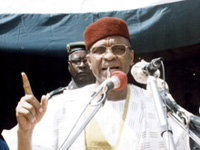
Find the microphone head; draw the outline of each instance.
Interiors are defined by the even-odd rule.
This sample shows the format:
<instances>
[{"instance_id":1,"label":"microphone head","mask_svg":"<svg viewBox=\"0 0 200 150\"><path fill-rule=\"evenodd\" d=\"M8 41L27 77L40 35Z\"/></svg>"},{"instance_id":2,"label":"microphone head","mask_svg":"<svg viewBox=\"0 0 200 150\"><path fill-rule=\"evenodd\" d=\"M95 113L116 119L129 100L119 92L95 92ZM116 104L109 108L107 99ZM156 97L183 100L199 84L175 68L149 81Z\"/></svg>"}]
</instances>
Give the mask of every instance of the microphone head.
<instances>
[{"instance_id":1,"label":"microphone head","mask_svg":"<svg viewBox=\"0 0 200 150\"><path fill-rule=\"evenodd\" d=\"M146 62L145 60L141 60L141 61L136 63L136 64L132 66L131 71L131 73L136 82L140 83L141 84L147 84L147 77L148 77L146 73L144 71L145 67L149 65L151 63ZM160 71L158 70L156 72L155 70L154 76L157 77L155 78L160 77Z\"/></svg>"},{"instance_id":2,"label":"microphone head","mask_svg":"<svg viewBox=\"0 0 200 150\"><path fill-rule=\"evenodd\" d=\"M127 76L123 71L115 71L111 73L111 77L117 77L120 82L119 86L116 88L113 89L116 91L118 91L123 89L123 87L124 89L127 84L127 79L128 81Z\"/></svg>"},{"instance_id":3,"label":"microphone head","mask_svg":"<svg viewBox=\"0 0 200 150\"><path fill-rule=\"evenodd\" d=\"M144 72L143 69L148 63L146 61L142 60L141 61L136 63L136 64L132 66L131 70L131 74L135 80L137 82L141 84L147 84L147 76Z\"/></svg>"}]
</instances>

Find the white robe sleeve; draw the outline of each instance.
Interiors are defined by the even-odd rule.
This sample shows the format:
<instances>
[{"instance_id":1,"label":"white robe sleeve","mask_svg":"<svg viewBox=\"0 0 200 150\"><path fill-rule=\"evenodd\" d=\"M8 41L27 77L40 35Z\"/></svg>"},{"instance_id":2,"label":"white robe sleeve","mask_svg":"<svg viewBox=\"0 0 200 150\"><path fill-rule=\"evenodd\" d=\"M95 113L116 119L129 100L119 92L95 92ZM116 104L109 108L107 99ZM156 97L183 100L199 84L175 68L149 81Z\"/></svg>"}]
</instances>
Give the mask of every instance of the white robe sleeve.
<instances>
[{"instance_id":1,"label":"white robe sleeve","mask_svg":"<svg viewBox=\"0 0 200 150\"><path fill-rule=\"evenodd\" d=\"M85 88L86 89L69 90L71 91L67 90L62 94L58 95L52 98L48 103L47 110L41 121L36 125L33 132L32 141L32 150L57 150L61 145L64 141L80 114L83 109L83 107L85 104L85 100L88 101L87 92L92 90L91 89ZM8 145L11 150L17 150L17 126L16 126L10 130L3 130L2 134ZM72 148L76 149L77 146L82 147L81 150L85 149L84 148L84 138L83 133L78 140L77 138L77 141L82 141L79 143L75 142Z\"/></svg>"}]
</instances>

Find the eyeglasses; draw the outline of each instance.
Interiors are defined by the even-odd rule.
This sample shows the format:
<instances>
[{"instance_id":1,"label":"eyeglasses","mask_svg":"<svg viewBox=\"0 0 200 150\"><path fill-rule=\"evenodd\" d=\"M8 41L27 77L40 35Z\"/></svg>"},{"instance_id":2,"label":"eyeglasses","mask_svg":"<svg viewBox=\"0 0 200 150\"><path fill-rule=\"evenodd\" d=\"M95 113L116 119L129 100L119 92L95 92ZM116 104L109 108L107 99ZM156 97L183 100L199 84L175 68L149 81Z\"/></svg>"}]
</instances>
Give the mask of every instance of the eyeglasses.
<instances>
[{"instance_id":1,"label":"eyeglasses","mask_svg":"<svg viewBox=\"0 0 200 150\"><path fill-rule=\"evenodd\" d=\"M81 65L82 61L84 64L87 64L87 59L85 58L83 59L73 59L68 62L70 62L76 65Z\"/></svg>"},{"instance_id":2,"label":"eyeglasses","mask_svg":"<svg viewBox=\"0 0 200 150\"><path fill-rule=\"evenodd\" d=\"M108 47L101 45L103 46L100 46L92 48L91 53L98 55L100 55L105 54L108 49L110 49L113 54L115 55L122 56L126 54L127 49L129 49L131 48L123 44L116 44L114 45L110 46L112 47Z\"/></svg>"}]
</instances>

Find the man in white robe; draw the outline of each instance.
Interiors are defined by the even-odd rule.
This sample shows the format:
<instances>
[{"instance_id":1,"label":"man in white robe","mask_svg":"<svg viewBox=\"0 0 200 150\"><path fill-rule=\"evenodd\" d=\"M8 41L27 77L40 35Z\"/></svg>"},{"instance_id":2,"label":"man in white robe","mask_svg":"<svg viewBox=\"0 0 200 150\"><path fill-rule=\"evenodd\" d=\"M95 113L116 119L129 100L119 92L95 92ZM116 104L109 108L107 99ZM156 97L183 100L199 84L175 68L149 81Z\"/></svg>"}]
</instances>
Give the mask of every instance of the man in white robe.
<instances>
[{"instance_id":1,"label":"man in white robe","mask_svg":"<svg viewBox=\"0 0 200 150\"><path fill-rule=\"evenodd\" d=\"M134 53L130 45L129 34L127 24L121 19L109 17L105 17L89 25L84 32L84 38L86 46L86 49L90 51L87 60L91 70L96 78L96 83L82 88L70 91L66 90L61 94L52 98L47 105L47 100L45 96L42 96L40 103L34 96L26 74L22 72L22 77L24 85L25 96L22 97L16 109L16 113L18 124L15 128L9 131L4 131L3 135L9 145L10 149L27 150L57 150L63 143L73 127L80 114L91 98L91 94L102 82L106 80L109 69L111 73L117 70L123 71L126 75L133 63L134 57ZM155 106L153 100L144 89L128 84L122 89L118 91L113 90L108 93L105 104L97 113L94 118L76 140L69 149L72 150L109 150L113 149L117 150L167 150L167 146L164 139L160 136L162 132ZM169 119L169 124L172 128L175 145L177 150L189 150L188 136L182 129L175 125L173 121ZM88 114L86 112L79 120L78 127L82 123Z\"/></svg>"}]
</instances>

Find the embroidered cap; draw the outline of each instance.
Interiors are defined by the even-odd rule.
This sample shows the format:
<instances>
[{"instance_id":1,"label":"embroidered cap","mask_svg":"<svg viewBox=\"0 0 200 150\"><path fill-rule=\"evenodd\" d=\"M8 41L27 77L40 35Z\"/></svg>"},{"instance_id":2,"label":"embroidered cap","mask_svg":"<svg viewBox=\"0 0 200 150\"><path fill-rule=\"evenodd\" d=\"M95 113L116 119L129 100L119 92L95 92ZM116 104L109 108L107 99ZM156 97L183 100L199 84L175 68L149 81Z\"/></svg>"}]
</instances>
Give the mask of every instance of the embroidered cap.
<instances>
[{"instance_id":1,"label":"embroidered cap","mask_svg":"<svg viewBox=\"0 0 200 150\"><path fill-rule=\"evenodd\" d=\"M127 24L126 23L124 20L117 18L109 17L105 17L95 21L96 22L90 24L85 30L84 34L85 46L86 44L86 49L89 50L92 45L99 40L105 38L109 36L112 36L117 35L122 36L128 39L130 39L130 37Z\"/></svg>"}]
</instances>

